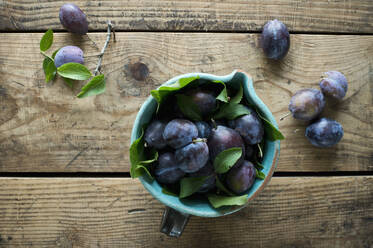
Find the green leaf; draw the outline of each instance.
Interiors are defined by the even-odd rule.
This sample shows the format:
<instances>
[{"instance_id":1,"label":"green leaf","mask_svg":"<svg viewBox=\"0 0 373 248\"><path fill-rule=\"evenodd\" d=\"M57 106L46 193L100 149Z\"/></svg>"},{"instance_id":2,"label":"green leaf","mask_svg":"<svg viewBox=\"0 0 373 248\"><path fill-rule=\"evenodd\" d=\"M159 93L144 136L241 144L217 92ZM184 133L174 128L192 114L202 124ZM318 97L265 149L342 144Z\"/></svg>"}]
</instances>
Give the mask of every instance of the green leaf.
<instances>
[{"instance_id":1,"label":"green leaf","mask_svg":"<svg viewBox=\"0 0 373 248\"><path fill-rule=\"evenodd\" d=\"M53 32L50 28L42 37L40 43L40 50L44 52L44 51L48 50L51 46L53 42Z\"/></svg>"},{"instance_id":2,"label":"green leaf","mask_svg":"<svg viewBox=\"0 0 373 248\"><path fill-rule=\"evenodd\" d=\"M192 100L189 96L178 94L177 96L176 94L177 100L177 102L178 106L184 115L189 118L195 121L199 121L202 120L201 114L199 109L198 107Z\"/></svg>"},{"instance_id":3,"label":"green leaf","mask_svg":"<svg viewBox=\"0 0 373 248\"><path fill-rule=\"evenodd\" d=\"M130 162L132 166L133 166L137 165L140 161L144 160L145 156L144 149L144 130L142 130L142 132L139 138L132 143L130 147Z\"/></svg>"},{"instance_id":4,"label":"green leaf","mask_svg":"<svg viewBox=\"0 0 373 248\"><path fill-rule=\"evenodd\" d=\"M67 85L71 88L73 88L73 80L72 80L68 78L62 77L62 78Z\"/></svg>"},{"instance_id":5,"label":"green leaf","mask_svg":"<svg viewBox=\"0 0 373 248\"><path fill-rule=\"evenodd\" d=\"M215 172L221 174L225 173L239 160L242 155L242 148L240 147L234 147L229 149L228 149L221 152L217 155L214 161L214 164Z\"/></svg>"},{"instance_id":6,"label":"green leaf","mask_svg":"<svg viewBox=\"0 0 373 248\"><path fill-rule=\"evenodd\" d=\"M165 187L162 188L162 193L173 196L177 197L179 196L175 193L171 191L167 188Z\"/></svg>"},{"instance_id":7,"label":"green leaf","mask_svg":"<svg viewBox=\"0 0 373 248\"><path fill-rule=\"evenodd\" d=\"M232 98L231 98L230 102L232 103L239 104L241 102L243 95L243 88L241 84L240 83L240 87L239 90L236 95Z\"/></svg>"},{"instance_id":8,"label":"green leaf","mask_svg":"<svg viewBox=\"0 0 373 248\"><path fill-rule=\"evenodd\" d=\"M130 158L131 166L130 173L132 178L136 178L143 175L144 173L148 173L149 177L153 179L152 175L149 171L149 165L154 162L158 159L158 152L154 150L151 155L151 159L146 159L145 153L144 142L144 130L142 130L142 133L140 137L131 144L130 149Z\"/></svg>"},{"instance_id":9,"label":"green leaf","mask_svg":"<svg viewBox=\"0 0 373 248\"><path fill-rule=\"evenodd\" d=\"M150 154L147 154L152 158L145 160L141 160L139 163L139 164L144 165L152 164L153 163L158 160L158 154L157 150L153 149L154 150L151 150Z\"/></svg>"},{"instance_id":10,"label":"green leaf","mask_svg":"<svg viewBox=\"0 0 373 248\"><path fill-rule=\"evenodd\" d=\"M54 64L54 61L49 58L50 57L45 57L45 59L43 61L43 68L45 76L45 82L47 82L47 83L55 78L56 72L57 70Z\"/></svg>"},{"instance_id":11,"label":"green leaf","mask_svg":"<svg viewBox=\"0 0 373 248\"><path fill-rule=\"evenodd\" d=\"M232 102L227 103L229 104L224 104L220 109L214 116L214 119L220 119L225 118L231 120L235 119L240 116L247 114L250 114L250 110L245 106L241 104L239 104Z\"/></svg>"},{"instance_id":12,"label":"green leaf","mask_svg":"<svg viewBox=\"0 0 373 248\"><path fill-rule=\"evenodd\" d=\"M259 112L257 111L258 116L263 120L264 124L265 133L268 139L272 141L278 140L282 140L286 138L283 135L272 123L262 116L261 116Z\"/></svg>"},{"instance_id":13,"label":"green leaf","mask_svg":"<svg viewBox=\"0 0 373 248\"><path fill-rule=\"evenodd\" d=\"M212 81L215 83L219 83L223 85L224 87L220 93L216 98L216 99L226 103L228 103L229 99L228 101L228 96L226 86L224 82L216 80Z\"/></svg>"},{"instance_id":14,"label":"green leaf","mask_svg":"<svg viewBox=\"0 0 373 248\"><path fill-rule=\"evenodd\" d=\"M132 178L136 178L141 176L145 173L149 175L148 176L152 179L153 179L153 177L149 171L149 170L146 166L139 164L137 166L132 168L132 166L130 172Z\"/></svg>"},{"instance_id":15,"label":"green leaf","mask_svg":"<svg viewBox=\"0 0 373 248\"><path fill-rule=\"evenodd\" d=\"M259 170L265 169L264 168L264 167L261 163L256 161L254 164L255 168Z\"/></svg>"},{"instance_id":16,"label":"green leaf","mask_svg":"<svg viewBox=\"0 0 373 248\"><path fill-rule=\"evenodd\" d=\"M218 176L216 176L216 186L217 188L230 196L233 196L234 194L230 192L220 180Z\"/></svg>"},{"instance_id":17,"label":"green leaf","mask_svg":"<svg viewBox=\"0 0 373 248\"><path fill-rule=\"evenodd\" d=\"M265 179L265 174L256 168L255 167L256 171L256 178L264 180L262 179Z\"/></svg>"},{"instance_id":18,"label":"green leaf","mask_svg":"<svg viewBox=\"0 0 373 248\"><path fill-rule=\"evenodd\" d=\"M205 181L208 177L206 176L202 176L204 177L184 177L180 182L180 193L179 198L184 198L189 196L196 192L204 183Z\"/></svg>"},{"instance_id":19,"label":"green leaf","mask_svg":"<svg viewBox=\"0 0 373 248\"><path fill-rule=\"evenodd\" d=\"M53 52L52 57L54 59L57 53L60 49L57 49L57 50Z\"/></svg>"},{"instance_id":20,"label":"green leaf","mask_svg":"<svg viewBox=\"0 0 373 248\"><path fill-rule=\"evenodd\" d=\"M60 76L71 79L76 80L86 80L90 78L92 76L90 71L83 65L78 63L66 63L59 67L58 67L57 71Z\"/></svg>"},{"instance_id":21,"label":"green leaf","mask_svg":"<svg viewBox=\"0 0 373 248\"><path fill-rule=\"evenodd\" d=\"M247 195L239 196L222 196L213 194L209 194L208 197L208 199L210 203L214 208L218 208L224 206L231 206L236 205L240 206L246 204L248 200L248 199Z\"/></svg>"},{"instance_id":22,"label":"green leaf","mask_svg":"<svg viewBox=\"0 0 373 248\"><path fill-rule=\"evenodd\" d=\"M95 95L101 94L105 92L106 85L104 76L105 75L101 74L97 76L96 76L89 81L86 85L82 87L81 91L77 96L78 98L82 98Z\"/></svg>"},{"instance_id":23,"label":"green leaf","mask_svg":"<svg viewBox=\"0 0 373 248\"><path fill-rule=\"evenodd\" d=\"M176 82L170 85L168 85L162 86L155 90L153 90L151 91L151 95L157 100L158 104L158 106L161 104L168 95L185 87L197 79L199 79L199 75L194 77L182 78L180 79Z\"/></svg>"}]
</instances>

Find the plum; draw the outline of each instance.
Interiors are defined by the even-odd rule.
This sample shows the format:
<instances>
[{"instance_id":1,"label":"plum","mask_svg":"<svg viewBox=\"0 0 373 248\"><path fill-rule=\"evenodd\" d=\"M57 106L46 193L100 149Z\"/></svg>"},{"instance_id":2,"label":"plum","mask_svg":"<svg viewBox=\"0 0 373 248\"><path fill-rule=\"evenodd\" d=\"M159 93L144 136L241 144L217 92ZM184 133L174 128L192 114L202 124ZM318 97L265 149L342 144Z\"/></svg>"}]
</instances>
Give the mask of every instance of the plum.
<instances>
[{"instance_id":1,"label":"plum","mask_svg":"<svg viewBox=\"0 0 373 248\"><path fill-rule=\"evenodd\" d=\"M149 147L153 147L159 149L163 149L167 145L164 139L163 138L163 134L166 124L158 120L155 120L150 123L150 124L146 129L144 137L146 142Z\"/></svg>"},{"instance_id":2,"label":"plum","mask_svg":"<svg viewBox=\"0 0 373 248\"><path fill-rule=\"evenodd\" d=\"M208 91L197 88L198 89L193 89L186 92L186 95L190 96L192 101L198 108L202 116L204 117L209 115L215 110L216 106L216 98L213 93Z\"/></svg>"},{"instance_id":3,"label":"plum","mask_svg":"<svg viewBox=\"0 0 373 248\"><path fill-rule=\"evenodd\" d=\"M234 120L234 128L243 138L246 144L251 145L253 145L261 142L262 139L264 134L264 130L262 122L254 110L250 109L251 113L247 115L244 115L239 117Z\"/></svg>"},{"instance_id":4,"label":"plum","mask_svg":"<svg viewBox=\"0 0 373 248\"><path fill-rule=\"evenodd\" d=\"M180 169L187 173L190 173L195 172L202 168L207 162L209 158L209 150L207 145L206 142L201 141L197 141L189 144L175 151L175 157L179 165Z\"/></svg>"},{"instance_id":5,"label":"plum","mask_svg":"<svg viewBox=\"0 0 373 248\"><path fill-rule=\"evenodd\" d=\"M260 39L260 44L262 48L264 53L268 58L278 60L282 59L288 52L290 45L290 36L286 25L276 19L272 21L269 21L264 25Z\"/></svg>"},{"instance_id":6,"label":"plum","mask_svg":"<svg viewBox=\"0 0 373 248\"><path fill-rule=\"evenodd\" d=\"M66 46L59 49L59 50L56 54L54 59L54 63L56 67L57 68L66 63L70 63L71 62L83 64L84 62L83 52L79 47L73 46Z\"/></svg>"},{"instance_id":7,"label":"plum","mask_svg":"<svg viewBox=\"0 0 373 248\"><path fill-rule=\"evenodd\" d=\"M88 23L86 17L86 16L82 10L77 6L76 5L71 3L63 4L59 11L59 18L62 25L70 32L85 35L88 31Z\"/></svg>"},{"instance_id":8,"label":"plum","mask_svg":"<svg viewBox=\"0 0 373 248\"><path fill-rule=\"evenodd\" d=\"M200 193L205 193L213 189L215 186L216 185L214 168L212 164L208 161L205 166L200 169L197 171L188 175L191 177L197 177L208 176L208 177L204 183L199 189L197 192Z\"/></svg>"},{"instance_id":9,"label":"plum","mask_svg":"<svg viewBox=\"0 0 373 248\"><path fill-rule=\"evenodd\" d=\"M175 119L171 121L166 125L166 126L163 133L163 138L166 142L169 145L175 149L177 149L191 143L194 139L198 137L198 130L195 124L188 120L182 119Z\"/></svg>"},{"instance_id":10,"label":"plum","mask_svg":"<svg viewBox=\"0 0 373 248\"><path fill-rule=\"evenodd\" d=\"M294 118L307 121L311 120L317 117L322 111L325 105L325 100L323 94L319 90L315 89L303 89L296 92L292 97L290 101L289 107L288 107Z\"/></svg>"},{"instance_id":11,"label":"plum","mask_svg":"<svg viewBox=\"0 0 373 248\"><path fill-rule=\"evenodd\" d=\"M158 162L155 166L154 170L154 174L156 179L159 183L168 184L176 183L177 182L183 177L184 177L185 173L181 170L180 169L173 153L168 152L163 154L159 156Z\"/></svg>"},{"instance_id":12,"label":"plum","mask_svg":"<svg viewBox=\"0 0 373 248\"><path fill-rule=\"evenodd\" d=\"M336 121L326 118L322 118L307 127L305 135L307 138L311 143L313 145L317 147L330 147L336 144L342 139L344 132L342 125Z\"/></svg>"},{"instance_id":13,"label":"plum","mask_svg":"<svg viewBox=\"0 0 373 248\"><path fill-rule=\"evenodd\" d=\"M254 165L250 162L245 160L241 165L232 167L228 172L226 178L226 183L229 189L233 192L237 194L242 194L246 192L253 184L255 180L256 175L256 171Z\"/></svg>"},{"instance_id":14,"label":"plum","mask_svg":"<svg viewBox=\"0 0 373 248\"><path fill-rule=\"evenodd\" d=\"M325 74L325 75L322 79L319 85L320 85L321 90L324 95L329 96L338 100L342 99L346 94L348 87L347 80L345 76L341 73L337 71L329 71L323 74Z\"/></svg>"},{"instance_id":15,"label":"plum","mask_svg":"<svg viewBox=\"0 0 373 248\"><path fill-rule=\"evenodd\" d=\"M195 124L198 130L198 137L201 138L207 138L209 137L211 133L211 129L212 129L210 125L207 123L203 121L197 121L199 122L195 122Z\"/></svg>"},{"instance_id":16,"label":"plum","mask_svg":"<svg viewBox=\"0 0 373 248\"><path fill-rule=\"evenodd\" d=\"M213 129L211 134L208 140L208 145L210 154L210 158L213 162L218 154L221 152L230 148L237 147L241 147L242 149L242 155L240 159L238 160L236 164L238 164L242 162L245 154L245 149L244 142L242 138L237 131L227 127L218 125L216 129Z\"/></svg>"}]
</instances>

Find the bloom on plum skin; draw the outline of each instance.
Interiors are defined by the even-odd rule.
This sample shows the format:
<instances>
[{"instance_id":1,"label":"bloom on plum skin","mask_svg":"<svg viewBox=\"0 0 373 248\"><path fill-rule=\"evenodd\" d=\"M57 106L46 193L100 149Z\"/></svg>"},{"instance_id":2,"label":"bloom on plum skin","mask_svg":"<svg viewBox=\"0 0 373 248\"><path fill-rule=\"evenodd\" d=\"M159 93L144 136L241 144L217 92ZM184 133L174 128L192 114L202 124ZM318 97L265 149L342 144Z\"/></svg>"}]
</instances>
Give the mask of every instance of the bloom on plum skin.
<instances>
[{"instance_id":1,"label":"bloom on plum skin","mask_svg":"<svg viewBox=\"0 0 373 248\"><path fill-rule=\"evenodd\" d=\"M194 139L198 137L198 130L194 123L188 120L184 119L175 119L171 121L170 121L166 126L163 133L163 138L166 142L169 145L175 149L177 149L187 145L191 143Z\"/></svg>"},{"instance_id":2,"label":"bloom on plum skin","mask_svg":"<svg viewBox=\"0 0 373 248\"><path fill-rule=\"evenodd\" d=\"M183 147L175 151L175 157L179 165L179 168L184 171L184 172L189 173L195 172L202 168L206 164L209 159L209 150L207 145L206 142L202 141L197 141Z\"/></svg>"},{"instance_id":3,"label":"bloom on plum skin","mask_svg":"<svg viewBox=\"0 0 373 248\"><path fill-rule=\"evenodd\" d=\"M320 82L320 86L321 90L324 95L329 96L338 100L341 100L346 94L348 87L348 85L346 77L341 73L337 71L329 71L323 74L325 74L325 75Z\"/></svg>"},{"instance_id":4,"label":"bloom on plum skin","mask_svg":"<svg viewBox=\"0 0 373 248\"><path fill-rule=\"evenodd\" d=\"M312 145L316 146L317 147L330 147L336 144L342 139L344 132L343 128L341 124L333 120L326 118L322 118L307 127L305 135Z\"/></svg>"},{"instance_id":5,"label":"bloom on plum skin","mask_svg":"<svg viewBox=\"0 0 373 248\"><path fill-rule=\"evenodd\" d=\"M214 161L217 155L221 152L230 148L237 147L241 147L242 149L242 155L238 161L237 160L237 164L242 162L245 155L245 147L244 142L242 138L238 132L232 129L225 126L220 126L220 125L215 129L213 129L211 134L208 140L208 145L210 154L210 158L212 162Z\"/></svg>"},{"instance_id":6,"label":"bloom on plum skin","mask_svg":"<svg viewBox=\"0 0 373 248\"><path fill-rule=\"evenodd\" d=\"M179 167L177 162L173 153L167 152L168 153L161 154L158 159L158 163L156 164L154 168L154 172L156 180L160 183L166 184L170 184L178 182L185 174Z\"/></svg>"},{"instance_id":7,"label":"bloom on plum skin","mask_svg":"<svg viewBox=\"0 0 373 248\"><path fill-rule=\"evenodd\" d=\"M262 122L254 110L251 109L251 113L247 115L244 115L239 117L234 120L234 129L241 135L244 140L246 144L253 145L260 143L262 141L264 133L264 130Z\"/></svg>"},{"instance_id":8,"label":"bloom on plum skin","mask_svg":"<svg viewBox=\"0 0 373 248\"><path fill-rule=\"evenodd\" d=\"M88 23L86 17L86 16L82 10L77 6L76 5L71 3L68 3L61 6L59 13L59 18L62 25L69 31L73 33L75 33L83 35L87 33L88 31Z\"/></svg>"},{"instance_id":9,"label":"bloom on plum skin","mask_svg":"<svg viewBox=\"0 0 373 248\"><path fill-rule=\"evenodd\" d=\"M144 136L146 142L149 147L153 147L159 149L163 149L167 145L164 139L163 138L163 134L166 124L158 120L153 120L147 128Z\"/></svg>"},{"instance_id":10,"label":"bloom on plum skin","mask_svg":"<svg viewBox=\"0 0 373 248\"><path fill-rule=\"evenodd\" d=\"M55 56L54 61L54 63L56 67L57 68L63 65L64 64L73 62L82 64L84 63L84 59L83 52L79 47L75 46L65 46L58 50L58 51Z\"/></svg>"},{"instance_id":11,"label":"bloom on plum skin","mask_svg":"<svg viewBox=\"0 0 373 248\"><path fill-rule=\"evenodd\" d=\"M226 183L229 189L233 192L237 194L242 194L248 190L253 184L255 182L256 172L254 165L250 162L246 160L244 160L242 164L233 167L228 171L226 179Z\"/></svg>"},{"instance_id":12,"label":"bloom on plum skin","mask_svg":"<svg viewBox=\"0 0 373 248\"><path fill-rule=\"evenodd\" d=\"M272 59L279 60L285 57L288 52L290 45L290 35L286 26L286 25L276 19L275 20L269 21L264 25L260 39L260 44L266 57Z\"/></svg>"},{"instance_id":13,"label":"bloom on plum skin","mask_svg":"<svg viewBox=\"0 0 373 248\"><path fill-rule=\"evenodd\" d=\"M311 120L317 117L321 113L324 108L325 104L325 100L323 95L320 90L314 89L301 89L294 94L291 99L288 108L292 114L294 118L307 121Z\"/></svg>"}]
</instances>

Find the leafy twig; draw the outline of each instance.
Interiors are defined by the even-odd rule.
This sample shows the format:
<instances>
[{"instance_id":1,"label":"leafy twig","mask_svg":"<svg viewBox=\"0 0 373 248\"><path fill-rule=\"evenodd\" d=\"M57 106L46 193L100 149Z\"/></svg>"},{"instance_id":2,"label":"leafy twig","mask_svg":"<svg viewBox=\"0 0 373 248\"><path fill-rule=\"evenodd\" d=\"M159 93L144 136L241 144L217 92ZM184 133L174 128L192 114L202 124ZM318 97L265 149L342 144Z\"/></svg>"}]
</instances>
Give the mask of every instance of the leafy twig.
<instances>
[{"instance_id":1,"label":"leafy twig","mask_svg":"<svg viewBox=\"0 0 373 248\"><path fill-rule=\"evenodd\" d=\"M40 52L44 57L48 58L53 61L55 60L52 58L43 51L40 51Z\"/></svg>"},{"instance_id":2,"label":"leafy twig","mask_svg":"<svg viewBox=\"0 0 373 248\"><path fill-rule=\"evenodd\" d=\"M113 26L110 20L106 23L108 24L107 33L107 37L103 48L102 49L100 54L99 55L99 59L95 70L94 71L94 75L96 76L99 72L101 68L102 59L105 51L107 47L111 37L111 33L113 30Z\"/></svg>"}]
</instances>

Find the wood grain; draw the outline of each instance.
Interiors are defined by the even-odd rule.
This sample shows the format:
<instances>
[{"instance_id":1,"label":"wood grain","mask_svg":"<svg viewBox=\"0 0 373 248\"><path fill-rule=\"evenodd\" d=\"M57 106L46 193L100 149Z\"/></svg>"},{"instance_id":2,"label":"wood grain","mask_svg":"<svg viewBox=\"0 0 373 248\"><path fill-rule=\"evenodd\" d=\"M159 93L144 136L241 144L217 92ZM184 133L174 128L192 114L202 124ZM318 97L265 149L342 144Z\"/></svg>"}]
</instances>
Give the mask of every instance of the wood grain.
<instances>
[{"instance_id":1,"label":"wood grain","mask_svg":"<svg viewBox=\"0 0 373 248\"><path fill-rule=\"evenodd\" d=\"M344 1L334 0L325 1L321 0L308 1L302 0L290 0L280 1L270 0L266 1L248 0L233 0L227 1L209 0L199 1L180 0L176 1L164 0L144 0L138 1L134 0L122 1L86 1L78 0L74 2L87 14L90 30L105 30L108 18L112 21L118 30L165 30L169 31L182 30L205 31L259 31L267 20L276 18L283 21L291 31L302 32L334 32L373 33L373 2L369 0L348 0ZM50 28L57 30L62 30L58 17L58 12L64 1L50 1L44 0L40 1L26 0L2 0L0 4L0 30L46 30Z\"/></svg>"},{"instance_id":2,"label":"wood grain","mask_svg":"<svg viewBox=\"0 0 373 248\"><path fill-rule=\"evenodd\" d=\"M192 217L180 239L169 238L158 232L163 206L148 193L137 180L108 178L103 179L97 178L2 178L0 182L0 247L303 247L353 247L360 248L373 246L373 176L363 176L365 177L273 178L269 186L245 209L232 215L218 218L208 218Z\"/></svg>"},{"instance_id":3,"label":"wood grain","mask_svg":"<svg viewBox=\"0 0 373 248\"><path fill-rule=\"evenodd\" d=\"M59 78L55 83L45 84L41 64L43 59L39 52L40 33L16 34L3 34L0 43L0 150L0 172L73 172L77 171L104 172L129 172L128 150L131 128L140 105L154 88L174 76L189 72L205 72L220 75L225 75L239 68L253 75L256 91L278 119L287 113L287 106L291 96L299 89L309 87L317 88L321 73L330 70L338 70L346 74L349 84L347 95L340 103L330 103L324 115L335 119L344 125L345 135L341 142L332 149L313 148L303 136L306 125L289 117L278 124L287 139L281 143L281 157L277 171L373 171L373 36L325 35L292 35L290 52L282 62L267 61L259 49L256 34L191 33L117 33L117 43L110 43L103 60L103 71L107 76L107 91L103 95L81 99L75 97L83 83L78 83L72 92ZM58 33L51 51L68 44L81 46L85 52L86 64L93 72L99 51L105 40L105 35L101 33L90 34L90 38Z\"/></svg>"}]
</instances>

